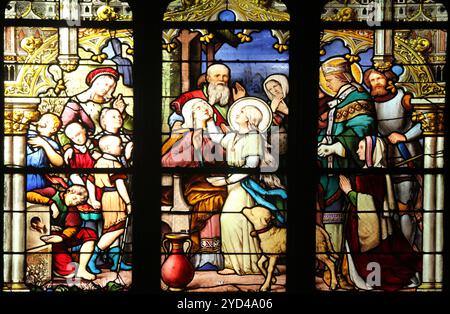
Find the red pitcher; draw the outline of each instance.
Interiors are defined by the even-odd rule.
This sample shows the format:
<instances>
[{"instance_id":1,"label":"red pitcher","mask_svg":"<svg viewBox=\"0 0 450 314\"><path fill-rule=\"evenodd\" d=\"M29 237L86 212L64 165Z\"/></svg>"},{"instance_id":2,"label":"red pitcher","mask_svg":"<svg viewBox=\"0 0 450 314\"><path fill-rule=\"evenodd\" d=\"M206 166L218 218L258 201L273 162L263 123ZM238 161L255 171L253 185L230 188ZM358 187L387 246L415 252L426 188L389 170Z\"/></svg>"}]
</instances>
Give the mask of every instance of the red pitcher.
<instances>
[{"instance_id":1,"label":"red pitcher","mask_svg":"<svg viewBox=\"0 0 450 314\"><path fill-rule=\"evenodd\" d=\"M189 252L192 244L188 234L180 233L167 233L163 242L163 248L169 255L163 264L161 270L161 276L164 283L168 286L170 291L183 291L192 280L195 272L194 267L186 256ZM189 245L185 253L183 250L183 243L188 241ZM172 248L169 253L170 247ZM169 247L166 247L168 243Z\"/></svg>"}]
</instances>

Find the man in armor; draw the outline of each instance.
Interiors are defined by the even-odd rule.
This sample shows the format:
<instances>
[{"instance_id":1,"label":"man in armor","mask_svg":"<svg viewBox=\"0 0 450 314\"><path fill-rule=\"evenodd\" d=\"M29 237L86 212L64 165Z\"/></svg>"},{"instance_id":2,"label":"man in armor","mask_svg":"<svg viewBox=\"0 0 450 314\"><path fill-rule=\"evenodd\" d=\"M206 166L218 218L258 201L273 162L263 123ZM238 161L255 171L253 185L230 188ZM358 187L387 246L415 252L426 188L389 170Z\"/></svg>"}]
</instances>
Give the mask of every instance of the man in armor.
<instances>
[{"instance_id":1,"label":"man in armor","mask_svg":"<svg viewBox=\"0 0 450 314\"><path fill-rule=\"evenodd\" d=\"M398 88L393 85L398 81L398 77L392 70L381 72L374 69L369 69L364 74L364 82L369 88L374 101L377 118L378 131L380 135L385 141L387 145L387 158L389 167L419 168L423 167L421 155L423 151L422 146L419 140L422 135L421 125L418 123L414 124L411 118L413 109L411 105L411 101L412 95ZM421 207L421 198L419 197L422 181L422 177L418 175L404 174L397 174L392 176L397 203L399 224L404 235L412 245L416 245L419 250L421 249L421 235L418 226L421 220L420 213L416 210Z\"/></svg>"}]
</instances>

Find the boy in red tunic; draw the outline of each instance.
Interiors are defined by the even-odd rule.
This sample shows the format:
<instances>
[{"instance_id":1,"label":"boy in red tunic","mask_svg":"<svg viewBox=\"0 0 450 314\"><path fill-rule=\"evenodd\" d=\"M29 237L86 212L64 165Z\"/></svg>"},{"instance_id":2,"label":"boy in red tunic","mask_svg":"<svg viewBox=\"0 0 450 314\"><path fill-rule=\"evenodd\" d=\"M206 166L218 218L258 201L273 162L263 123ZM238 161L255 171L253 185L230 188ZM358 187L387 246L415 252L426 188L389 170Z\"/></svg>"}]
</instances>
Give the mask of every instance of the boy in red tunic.
<instances>
[{"instance_id":1,"label":"boy in red tunic","mask_svg":"<svg viewBox=\"0 0 450 314\"><path fill-rule=\"evenodd\" d=\"M64 192L57 193L51 200L44 197L43 196L39 203L52 203L52 234L41 237L42 241L52 244L53 258L53 271L57 276L69 278L74 276L88 280L95 280L95 275L89 272L86 267L94 249L94 245L97 238L96 232L92 229L81 226L82 222L79 211L85 205L88 198L88 194L85 186L73 185ZM78 269L74 269L74 264L70 252L71 248L76 246L81 246L80 251Z\"/></svg>"},{"instance_id":2,"label":"boy in red tunic","mask_svg":"<svg viewBox=\"0 0 450 314\"><path fill-rule=\"evenodd\" d=\"M101 155L97 152L93 151L93 146L87 136L87 131L83 126L83 125L77 122L68 124L65 130L65 134L71 140L71 147L67 149L64 155L65 162L68 164L70 168L79 169L89 169L94 167L95 161ZM88 202L95 210L99 210L102 204L96 199L95 190L94 179L92 175L74 173L70 175L70 179L74 185L75 184L86 186L89 194L89 198Z\"/></svg>"}]
</instances>

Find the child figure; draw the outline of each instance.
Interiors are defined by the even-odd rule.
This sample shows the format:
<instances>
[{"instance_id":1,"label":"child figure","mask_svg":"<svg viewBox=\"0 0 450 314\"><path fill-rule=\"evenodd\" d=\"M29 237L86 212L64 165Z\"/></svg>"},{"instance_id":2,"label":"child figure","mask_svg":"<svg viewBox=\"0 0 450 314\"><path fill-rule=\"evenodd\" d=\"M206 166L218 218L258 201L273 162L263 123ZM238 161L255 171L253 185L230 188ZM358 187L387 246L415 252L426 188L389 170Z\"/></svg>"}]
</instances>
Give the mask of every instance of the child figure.
<instances>
[{"instance_id":1,"label":"child figure","mask_svg":"<svg viewBox=\"0 0 450 314\"><path fill-rule=\"evenodd\" d=\"M101 204L103 220L103 233L99 240L92 256L89 262L89 267L92 273L97 274L101 272L96 266L96 260L101 252L109 248L109 255L113 261L112 271L117 271L119 263L119 255L121 254L119 244L119 237L124 233L127 215L131 213L131 203L125 182L128 177L124 174L94 173L95 185L103 191L101 200ZM106 135L99 139L99 145L102 155L95 164L94 168L99 168L103 169L112 168L119 169L123 167L120 158L122 155L122 141L119 136L111 135ZM131 270L131 266L121 262L120 267L121 270Z\"/></svg>"},{"instance_id":2,"label":"child figure","mask_svg":"<svg viewBox=\"0 0 450 314\"><path fill-rule=\"evenodd\" d=\"M106 135L115 135L120 137L125 148L124 152L125 158L121 158L121 161L124 166L127 166L132 156L133 144L132 140L130 136L124 132L123 127L123 120L122 115L118 109L112 108L103 108L100 114L99 120L102 131L95 136L95 140L99 141L98 140L102 137Z\"/></svg>"},{"instance_id":3,"label":"child figure","mask_svg":"<svg viewBox=\"0 0 450 314\"><path fill-rule=\"evenodd\" d=\"M72 122L65 129L65 134L70 140L72 144L65 152L64 157L65 162L72 168L79 168L86 169L93 168L96 160L101 156L98 152L91 152L93 146L88 138L86 129L79 122ZM96 198L94 180L93 175L81 175L76 173L70 175L70 179L73 184L76 184L86 186L89 194L89 198L88 203L96 210L100 210L101 203Z\"/></svg>"},{"instance_id":4,"label":"child figure","mask_svg":"<svg viewBox=\"0 0 450 314\"><path fill-rule=\"evenodd\" d=\"M62 277L69 278L74 276L88 280L95 280L96 276L87 270L87 265L94 249L94 245L97 238L96 232L90 228L82 227L82 221L79 212L79 207L86 203L88 197L88 193L85 187L80 185L73 185L63 192L58 192L50 199L41 196L36 202L51 204L52 218L51 235L42 236L41 240L46 243L52 244L53 248L52 263L54 272L57 276ZM81 246L79 257L79 268L74 272L73 262L70 250L76 246Z\"/></svg>"},{"instance_id":5,"label":"child figure","mask_svg":"<svg viewBox=\"0 0 450 314\"><path fill-rule=\"evenodd\" d=\"M37 168L46 168L52 166L58 167L63 165L64 161L60 151L60 145L52 137L61 129L61 122L58 116L51 113L47 113L42 115L36 124L36 130L30 130L27 135L27 166ZM29 173L27 176L27 192L34 192L48 197L53 195L57 192L49 183L55 183L52 177L41 174L33 174Z\"/></svg>"}]
</instances>

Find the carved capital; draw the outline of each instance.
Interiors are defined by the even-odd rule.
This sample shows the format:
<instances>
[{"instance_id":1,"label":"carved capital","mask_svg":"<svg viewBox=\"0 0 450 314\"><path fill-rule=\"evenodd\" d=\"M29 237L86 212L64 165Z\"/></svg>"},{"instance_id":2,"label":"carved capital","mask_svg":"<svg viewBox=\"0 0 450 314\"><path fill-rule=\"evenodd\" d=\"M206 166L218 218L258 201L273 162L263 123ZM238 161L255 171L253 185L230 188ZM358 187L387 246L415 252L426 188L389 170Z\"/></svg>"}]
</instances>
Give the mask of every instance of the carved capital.
<instances>
[{"instance_id":1,"label":"carved capital","mask_svg":"<svg viewBox=\"0 0 450 314\"><path fill-rule=\"evenodd\" d=\"M19 135L26 134L28 130L30 123L38 120L40 115L37 109L40 100L36 98L5 98L4 123L4 129L5 135Z\"/></svg>"},{"instance_id":2,"label":"carved capital","mask_svg":"<svg viewBox=\"0 0 450 314\"><path fill-rule=\"evenodd\" d=\"M389 70L392 68L394 60L394 57L390 55L377 55L379 56L374 56L372 60L374 65L374 68L379 71L384 72Z\"/></svg>"},{"instance_id":3,"label":"carved capital","mask_svg":"<svg viewBox=\"0 0 450 314\"><path fill-rule=\"evenodd\" d=\"M439 105L420 105L413 107L415 111L412 116L412 121L421 124L422 131L425 136L436 135L444 136L444 121L445 123L444 114L444 107Z\"/></svg>"},{"instance_id":4,"label":"carved capital","mask_svg":"<svg viewBox=\"0 0 450 314\"><path fill-rule=\"evenodd\" d=\"M79 56L75 55L59 55L58 57L59 65L62 70L66 72L71 72L77 69L77 68L79 64Z\"/></svg>"}]
</instances>

